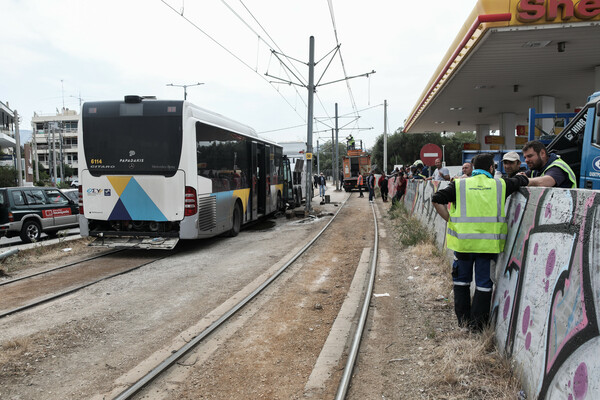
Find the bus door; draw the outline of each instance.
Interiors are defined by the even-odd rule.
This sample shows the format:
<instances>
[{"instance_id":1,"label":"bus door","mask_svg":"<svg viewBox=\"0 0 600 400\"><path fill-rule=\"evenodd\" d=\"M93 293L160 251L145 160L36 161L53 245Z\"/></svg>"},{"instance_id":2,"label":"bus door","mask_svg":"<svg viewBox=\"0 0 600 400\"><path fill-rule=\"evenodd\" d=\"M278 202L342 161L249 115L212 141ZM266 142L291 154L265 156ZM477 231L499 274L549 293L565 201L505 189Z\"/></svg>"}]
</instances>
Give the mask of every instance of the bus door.
<instances>
[{"instance_id":1,"label":"bus door","mask_svg":"<svg viewBox=\"0 0 600 400\"><path fill-rule=\"evenodd\" d=\"M267 156L266 153L265 145L261 143L257 143L257 150L255 155L256 159L256 167L257 184L256 188L257 192L257 211L258 215L265 215L266 211L266 190L267 192L266 184L267 168L268 164L266 164L265 160Z\"/></svg>"}]
</instances>

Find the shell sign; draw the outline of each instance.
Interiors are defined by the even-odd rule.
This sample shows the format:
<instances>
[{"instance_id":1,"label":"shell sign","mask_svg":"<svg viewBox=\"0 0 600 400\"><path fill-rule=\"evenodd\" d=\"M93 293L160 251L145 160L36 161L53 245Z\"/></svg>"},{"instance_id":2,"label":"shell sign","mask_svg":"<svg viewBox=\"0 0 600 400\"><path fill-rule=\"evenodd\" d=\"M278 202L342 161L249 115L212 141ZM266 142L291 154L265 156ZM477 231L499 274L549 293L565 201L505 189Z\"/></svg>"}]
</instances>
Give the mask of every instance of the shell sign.
<instances>
[{"instance_id":1,"label":"shell sign","mask_svg":"<svg viewBox=\"0 0 600 400\"><path fill-rule=\"evenodd\" d=\"M568 0L519 0L517 3L515 18L522 23L545 22L572 22L580 20L584 21L594 19L600 15L600 0L582 0L578 1Z\"/></svg>"}]
</instances>

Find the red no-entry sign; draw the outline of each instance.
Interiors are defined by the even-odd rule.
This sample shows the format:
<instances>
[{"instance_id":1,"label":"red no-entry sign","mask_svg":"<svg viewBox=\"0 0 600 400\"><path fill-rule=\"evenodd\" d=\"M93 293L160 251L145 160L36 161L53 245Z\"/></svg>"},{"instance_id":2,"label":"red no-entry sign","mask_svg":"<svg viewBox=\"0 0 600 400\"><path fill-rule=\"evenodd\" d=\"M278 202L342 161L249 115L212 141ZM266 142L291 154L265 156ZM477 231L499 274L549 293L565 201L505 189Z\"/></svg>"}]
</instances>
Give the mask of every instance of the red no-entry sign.
<instances>
[{"instance_id":1,"label":"red no-entry sign","mask_svg":"<svg viewBox=\"0 0 600 400\"><path fill-rule=\"evenodd\" d=\"M431 166L435 165L435 159L439 158L441 161L442 157L442 149L438 145L434 144L428 143L421 148L420 154L420 158L426 166Z\"/></svg>"}]
</instances>

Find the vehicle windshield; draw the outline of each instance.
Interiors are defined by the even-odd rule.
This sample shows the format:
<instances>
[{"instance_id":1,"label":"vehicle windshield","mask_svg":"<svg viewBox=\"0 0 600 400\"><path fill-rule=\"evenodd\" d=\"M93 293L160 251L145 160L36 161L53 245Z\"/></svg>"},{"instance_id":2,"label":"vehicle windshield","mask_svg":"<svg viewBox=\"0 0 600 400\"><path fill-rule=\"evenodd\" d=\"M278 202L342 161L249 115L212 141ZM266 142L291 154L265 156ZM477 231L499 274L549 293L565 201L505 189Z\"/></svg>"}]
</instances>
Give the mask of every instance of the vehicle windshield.
<instances>
[{"instance_id":1,"label":"vehicle windshield","mask_svg":"<svg viewBox=\"0 0 600 400\"><path fill-rule=\"evenodd\" d=\"M119 102L103 102L85 103L82 114L83 148L89 172L94 176L109 174L155 174L167 176L173 176L178 169L182 147L182 101L149 101L130 104Z\"/></svg>"}]
</instances>

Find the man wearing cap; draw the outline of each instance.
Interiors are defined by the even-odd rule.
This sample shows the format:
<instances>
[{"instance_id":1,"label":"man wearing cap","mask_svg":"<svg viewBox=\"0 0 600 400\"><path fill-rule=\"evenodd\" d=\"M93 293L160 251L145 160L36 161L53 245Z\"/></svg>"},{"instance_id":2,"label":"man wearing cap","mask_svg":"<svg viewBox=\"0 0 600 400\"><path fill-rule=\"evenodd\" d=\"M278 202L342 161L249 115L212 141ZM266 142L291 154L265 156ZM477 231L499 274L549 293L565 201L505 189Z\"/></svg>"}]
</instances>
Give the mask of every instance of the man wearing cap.
<instances>
[{"instance_id":1,"label":"man wearing cap","mask_svg":"<svg viewBox=\"0 0 600 400\"><path fill-rule=\"evenodd\" d=\"M476 156L473 160L474 170L470 178L455 180L446 187L433 194L431 201L436 211L447 223L446 246L454 252L455 259L453 263L452 273L454 288L454 306L459 325L467 327L480 332L489 319L493 285L490 275L491 262L504 248L507 232L505 205L506 198L522 186L527 186L528 180L526 176L518 175L514 178L499 179L494 177L495 167L493 154L484 153ZM470 288L473 277L473 268L475 272L476 291L471 302ZM446 206L452 202L450 209Z\"/></svg>"},{"instance_id":2,"label":"man wearing cap","mask_svg":"<svg viewBox=\"0 0 600 400\"><path fill-rule=\"evenodd\" d=\"M503 178L509 177L511 178L515 176L518 172L522 171L521 166L521 160L519 154L513 151L514 152L509 152L505 154L502 159L503 166L505 171Z\"/></svg>"},{"instance_id":3,"label":"man wearing cap","mask_svg":"<svg viewBox=\"0 0 600 400\"><path fill-rule=\"evenodd\" d=\"M529 186L553 187L568 188L577 188L576 176L568 164L555 154L548 154L546 147L539 141L535 140L526 143L523 149L523 155L530 171L528 171L529 181Z\"/></svg>"}]
</instances>

